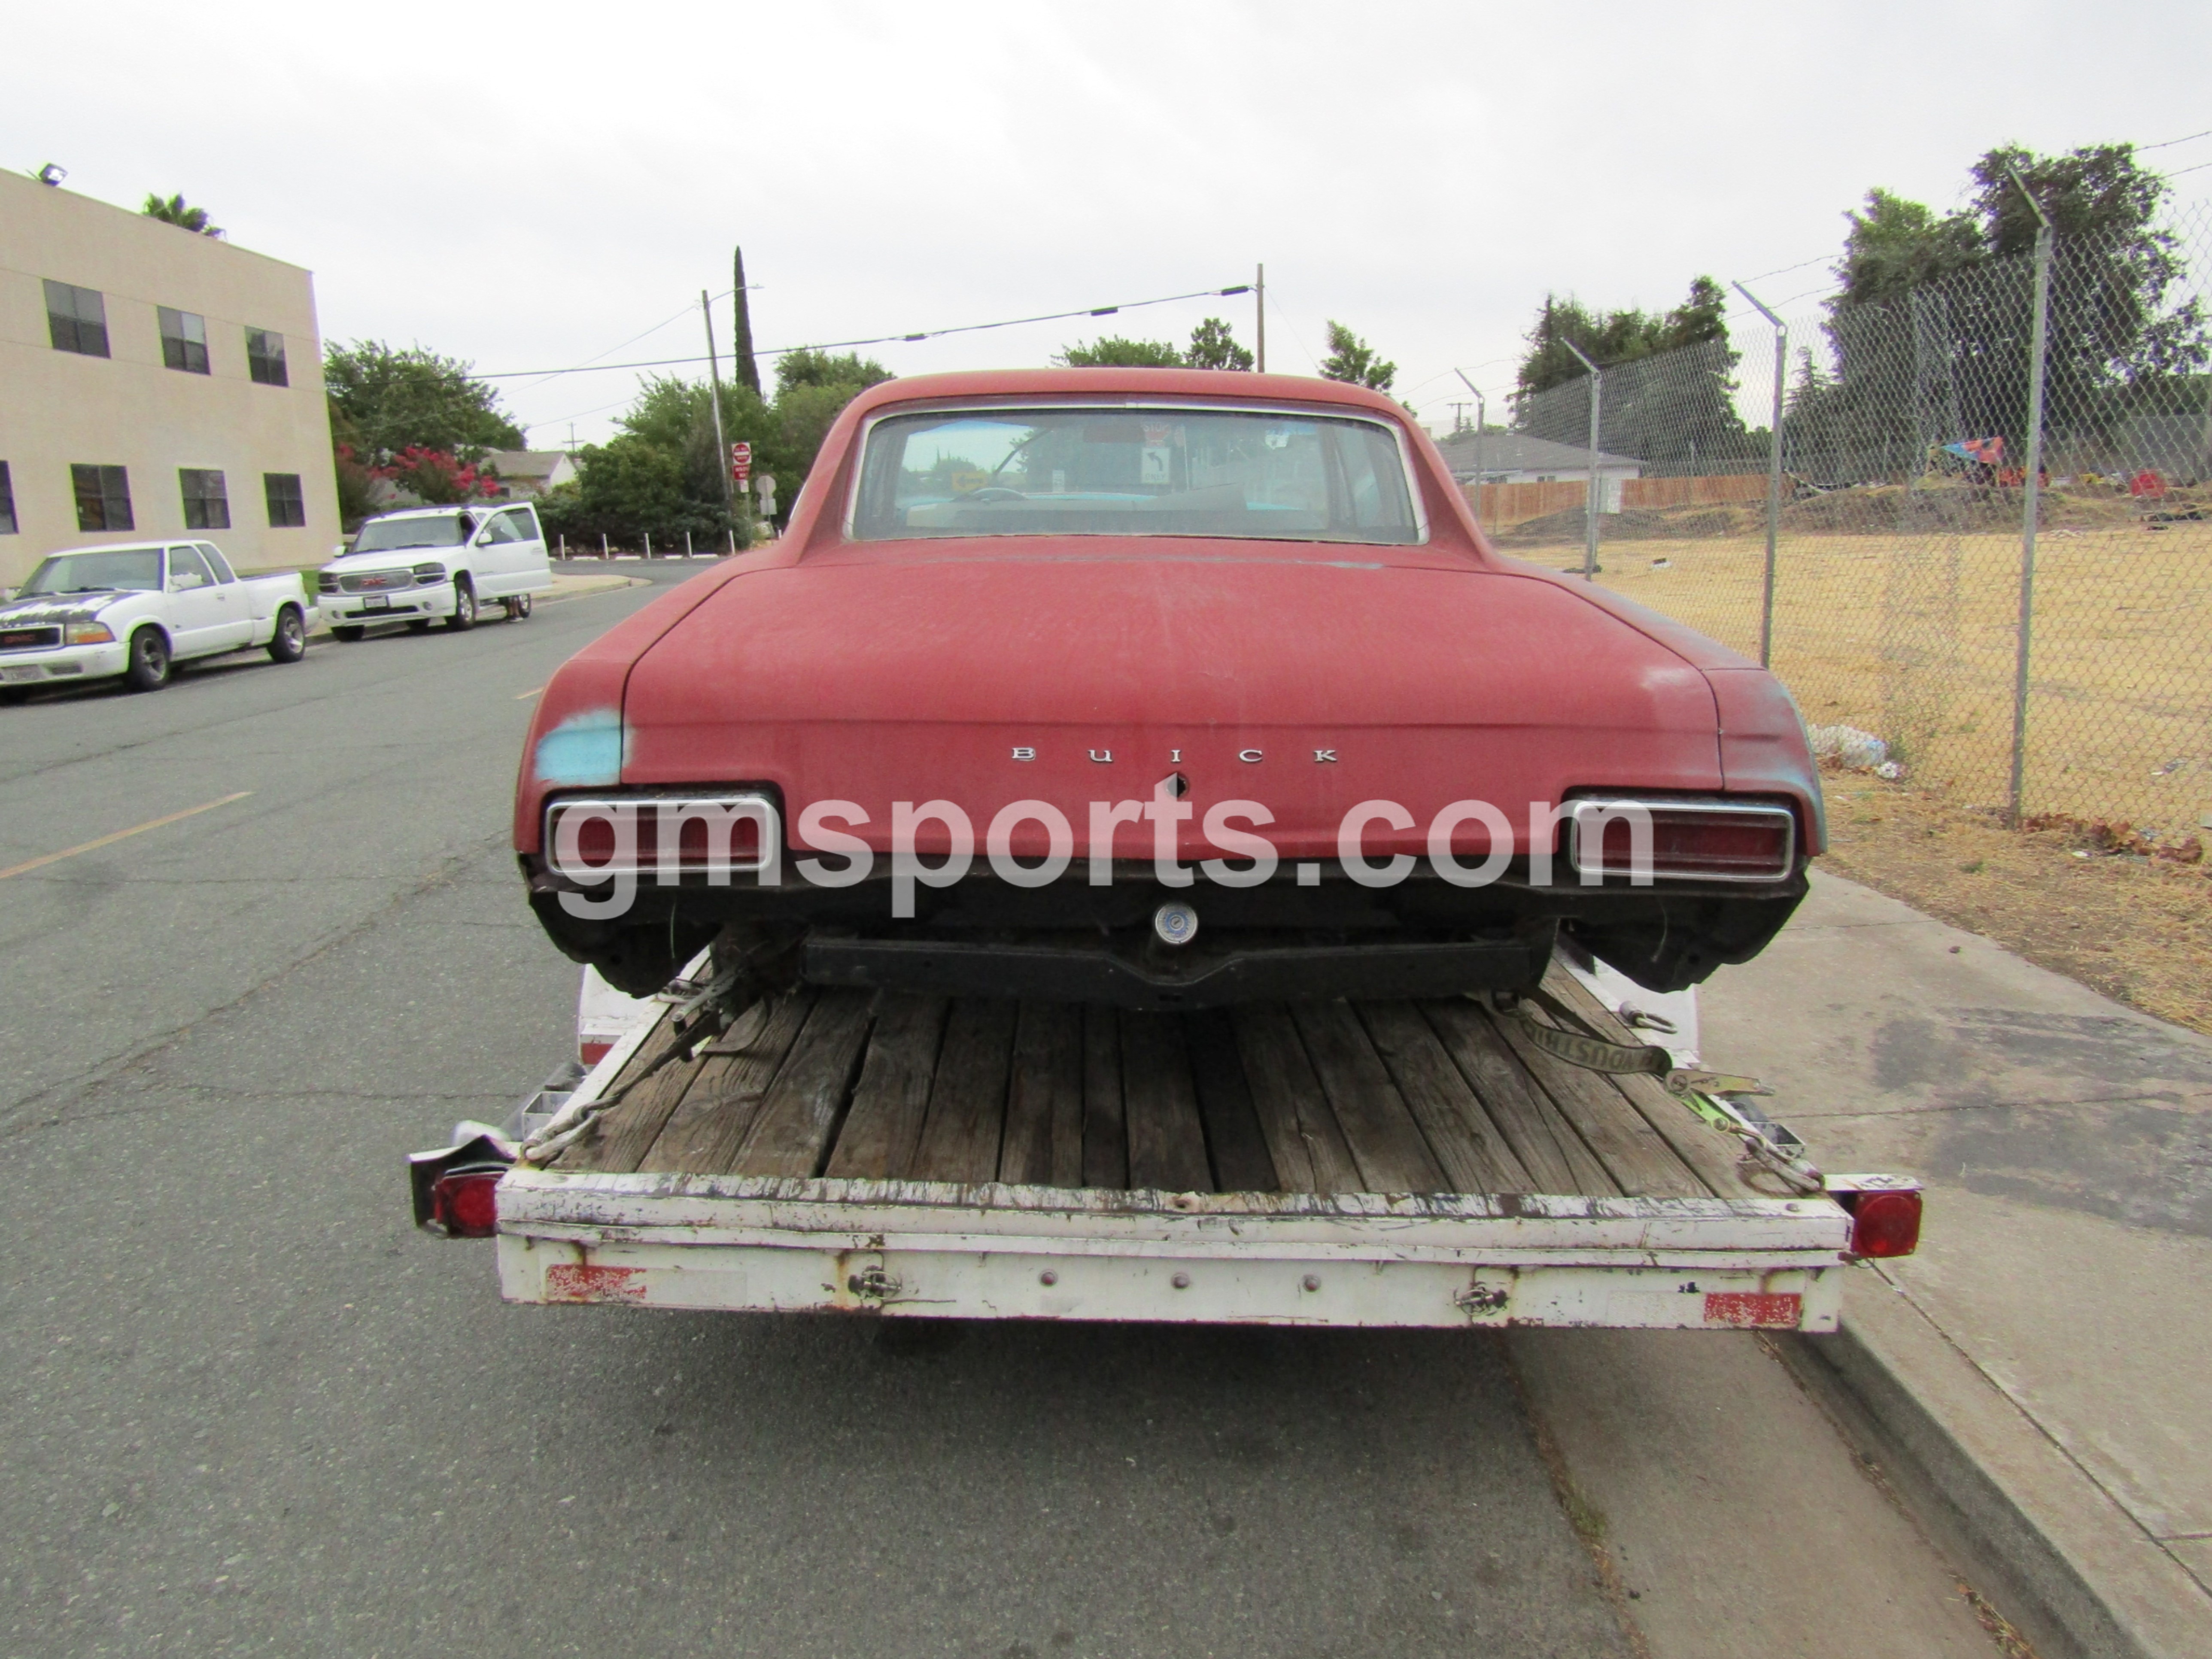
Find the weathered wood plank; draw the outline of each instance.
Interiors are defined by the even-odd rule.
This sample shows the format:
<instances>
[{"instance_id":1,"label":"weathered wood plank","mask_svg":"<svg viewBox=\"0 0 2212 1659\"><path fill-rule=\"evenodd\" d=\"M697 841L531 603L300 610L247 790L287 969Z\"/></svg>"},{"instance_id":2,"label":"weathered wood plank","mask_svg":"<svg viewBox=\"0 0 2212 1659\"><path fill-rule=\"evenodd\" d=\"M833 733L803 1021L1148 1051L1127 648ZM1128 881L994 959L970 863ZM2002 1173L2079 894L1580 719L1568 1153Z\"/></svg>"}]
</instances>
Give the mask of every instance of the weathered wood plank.
<instances>
[{"instance_id":1,"label":"weathered wood plank","mask_svg":"<svg viewBox=\"0 0 2212 1659\"><path fill-rule=\"evenodd\" d=\"M1737 1145L1712 1128L1654 1077L1633 1076L1615 1079L1623 1093L1674 1152L1715 1195L1727 1199L1766 1195L1743 1180ZM1546 987L1610 1040L1622 1043L1650 1040L1644 1035L1632 1030L1579 981L1556 966Z\"/></svg>"},{"instance_id":2,"label":"weathered wood plank","mask_svg":"<svg viewBox=\"0 0 2212 1659\"><path fill-rule=\"evenodd\" d=\"M740 1035L736 1025L718 1042L717 1051L699 1057L690 1087L636 1167L646 1170L716 1174L727 1172L752 1125L764 1095L813 1008L817 993L803 986L773 1002L743 1046L722 1047Z\"/></svg>"},{"instance_id":3,"label":"weathered wood plank","mask_svg":"<svg viewBox=\"0 0 2212 1659\"><path fill-rule=\"evenodd\" d=\"M872 1019L873 997L865 990L831 989L823 991L791 1051L767 1091L750 1129L731 1166L732 1174L811 1177L821 1169L860 1066Z\"/></svg>"},{"instance_id":4,"label":"weathered wood plank","mask_svg":"<svg viewBox=\"0 0 2212 1659\"><path fill-rule=\"evenodd\" d=\"M1292 1018L1369 1192L1426 1193L1449 1190L1450 1184L1349 1003L1334 1000L1291 1004Z\"/></svg>"},{"instance_id":5,"label":"weathered wood plank","mask_svg":"<svg viewBox=\"0 0 2212 1659\"><path fill-rule=\"evenodd\" d=\"M1127 1186L1127 1158L1121 1080L1118 1020L1114 1008L1093 1006L1084 1007L1084 1108L1082 1185L1090 1188L1121 1189Z\"/></svg>"},{"instance_id":6,"label":"weathered wood plank","mask_svg":"<svg viewBox=\"0 0 2212 1659\"><path fill-rule=\"evenodd\" d=\"M859 1081L823 1173L834 1178L898 1179L907 1176L924 1121L950 1000L944 997L886 993L880 999Z\"/></svg>"},{"instance_id":7,"label":"weathered wood plank","mask_svg":"<svg viewBox=\"0 0 2212 1659\"><path fill-rule=\"evenodd\" d=\"M999 1178L1011 1183L1081 1185L1081 1126L1083 1094L1081 1008L1073 1005L1024 1001L1019 1006ZM1056 1170L1072 1165L1069 1179L1056 1182Z\"/></svg>"},{"instance_id":8,"label":"weathered wood plank","mask_svg":"<svg viewBox=\"0 0 2212 1659\"><path fill-rule=\"evenodd\" d=\"M621 1097L584 1135L564 1150L550 1166L558 1170L629 1173L635 1169L638 1157L650 1146L682 1097L692 1075L690 1064L673 1060L639 1082L676 1044L665 1008L659 1011L659 1022L610 1084L605 1094Z\"/></svg>"},{"instance_id":9,"label":"weathered wood plank","mask_svg":"<svg viewBox=\"0 0 2212 1659\"><path fill-rule=\"evenodd\" d=\"M1358 1168L1287 1009L1279 1005L1255 1005L1236 1009L1231 1017L1252 1098L1282 1190L1310 1193L1364 1190Z\"/></svg>"},{"instance_id":10,"label":"weathered wood plank","mask_svg":"<svg viewBox=\"0 0 2212 1659\"><path fill-rule=\"evenodd\" d=\"M1270 1192L1281 1190L1237 1050L1234 1030L1227 1013L1214 1009L1190 1015L1185 1022L1186 1042L1217 1189L1225 1192Z\"/></svg>"},{"instance_id":11,"label":"weathered wood plank","mask_svg":"<svg viewBox=\"0 0 2212 1659\"><path fill-rule=\"evenodd\" d=\"M1357 1007L1370 1038L1456 1193L1487 1194L1535 1191L1531 1177L1425 1019L1411 1003L1393 1000L1360 1003Z\"/></svg>"},{"instance_id":12,"label":"weathered wood plank","mask_svg":"<svg viewBox=\"0 0 2212 1659\"><path fill-rule=\"evenodd\" d=\"M1542 1091L1500 1037L1485 1011L1464 998L1429 1000L1418 1006L1531 1179L1538 1194L1613 1195L1619 1190L1557 1115ZM1571 1162L1563 1139L1572 1144L1577 1158Z\"/></svg>"},{"instance_id":13,"label":"weathered wood plank","mask_svg":"<svg viewBox=\"0 0 2212 1659\"><path fill-rule=\"evenodd\" d=\"M1194 1086L1184 1047L1180 1015L1125 1011L1121 1012L1123 1095L1129 1158L1129 1180L1132 1189L1178 1192L1213 1190Z\"/></svg>"},{"instance_id":14,"label":"weathered wood plank","mask_svg":"<svg viewBox=\"0 0 2212 1659\"><path fill-rule=\"evenodd\" d=\"M1017 1010L1015 1001L996 999L959 999L953 1005L911 1174L915 1179L973 1183L992 1182L997 1176Z\"/></svg>"},{"instance_id":15,"label":"weathered wood plank","mask_svg":"<svg viewBox=\"0 0 2212 1659\"><path fill-rule=\"evenodd\" d=\"M1537 1047L1517 1018L1509 1017L1494 1020L1498 1030L1576 1133L1624 1194L1632 1196L1705 1196L1707 1188L1670 1151L1606 1075L1564 1061Z\"/></svg>"}]
</instances>

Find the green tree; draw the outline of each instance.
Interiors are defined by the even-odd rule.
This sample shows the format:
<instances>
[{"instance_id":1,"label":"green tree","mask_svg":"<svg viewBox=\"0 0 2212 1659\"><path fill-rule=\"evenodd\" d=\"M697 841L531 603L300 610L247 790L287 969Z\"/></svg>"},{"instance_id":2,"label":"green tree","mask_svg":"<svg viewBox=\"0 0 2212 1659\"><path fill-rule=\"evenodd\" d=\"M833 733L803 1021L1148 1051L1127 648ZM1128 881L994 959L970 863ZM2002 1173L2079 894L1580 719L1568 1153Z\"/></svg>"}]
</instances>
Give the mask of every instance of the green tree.
<instances>
[{"instance_id":1,"label":"green tree","mask_svg":"<svg viewBox=\"0 0 2212 1659\"><path fill-rule=\"evenodd\" d=\"M1330 353L1319 368L1322 378L1362 386L1377 391L1389 392L1395 380L1396 364L1381 360L1372 348L1346 326L1331 319L1327 322L1327 339Z\"/></svg>"},{"instance_id":2,"label":"green tree","mask_svg":"<svg viewBox=\"0 0 2212 1659\"><path fill-rule=\"evenodd\" d=\"M895 377L873 359L863 359L855 352L836 356L811 348L784 353L778 360L776 372L779 397L796 386L848 386L857 391Z\"/></svg>"},{"instance_id":3,"label":"green tree","mask_svg":"<svg viewBox=\"0 0 2212 1659\"><path fill-rule=\"evenodd\" d=\"M205 209L189 206L180 193L164 198L149 192L141 210L142 214L194 233L218 239L224 236L225 231L211 223L209 213Z\"/></svg>"},{"instance_id":4,"label":"green tree","mask_svg":"<svg viewBox=\"0 0 2212 1659\"><path fill-rule=\"evenodd\" d=\"M1252 371L1255 362L1253 353L1237 343L1232 336L1230 325L1221 319L1208 317L1194 328L1184 360L1188 366L1195 368L1235 371Z\"/></svg>"},{"instance_id":5,"label":"green tree","mask_svg":"<svg viewBox=\"0 0 2212 1659\"><path fill-rule=\"evenodd\" d=\"M1061 367L1178 368L1185 365L1182 355L1172 343L1107 336L1087 343L1081 343L1067 347L1053 360Z\"/></svg>"},{"instance_id":6,"label":"green tree","mask_svg":"<svg viewBox=\"0 0 2212 1659\"><path fill-rule=\"evenodd\" d=\"M1518 393L1522 398L1581 378L1587 372L1567 346L1569 341L1605 369L1699 344L1726 342L1724 292L1711 276L1693 277L1684 301L1669 312L1651 314L1633 307L1604 313L1586 307L1577 299L1547 295L1530 334L1517 378Z\"/></svg>"},{"instance_id":7,"label":"green tree","mask_svg":"<svg viewBox=\"0 0 2212 1659\"><path fill-rule=\"evenodd\" d=\"M1866 194L1863 210L1849 212L1844 257L1834 273L1844 286L1832 304L1879 303L1893 300L1912 289L1942 279L1980 262L1986 252L1983 229L1971 212L1960 211L1940 216L1928 207L1877 187Z\"/></svg>"},{"instance_id":8,"label":"green tree","mask_svg":"<svg viewBox=\"0 0 2212 1659\"><path fill-rule=\"evenodd\" d=\"M378 341L358 341L350 345L328 344L325 349L325 386L334 438L372 461L413 447L446 452L465 460L478 460L489 449L520 449L525 436L501 408L497 392L470 374L471 364L415 347L398 351Z\"/></svg>"}]
</instances>

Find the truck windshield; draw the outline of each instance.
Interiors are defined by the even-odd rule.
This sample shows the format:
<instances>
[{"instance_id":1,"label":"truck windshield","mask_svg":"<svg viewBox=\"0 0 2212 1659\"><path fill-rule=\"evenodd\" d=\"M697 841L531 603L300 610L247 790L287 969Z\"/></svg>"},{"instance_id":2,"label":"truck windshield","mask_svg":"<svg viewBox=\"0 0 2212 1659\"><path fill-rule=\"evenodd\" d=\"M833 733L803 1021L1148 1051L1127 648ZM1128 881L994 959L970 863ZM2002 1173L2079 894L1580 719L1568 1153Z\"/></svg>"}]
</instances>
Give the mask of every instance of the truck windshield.
<instances>
[{"instance_id":1,"label":"truck windshield","mask_svg":"<svg viewBox=\"0 0 2212 1659\"><path fill-rule=\"evenodd\" d=\"M363 526L350 552L356 553L428 547L447 547L463 545L472 532L472 522L467 515L457 514L398 519L373 520Z\"/></svg>"},{"instance_id":2,"label":"truck windshield","mask_svg":"<svg viewBox=\"0 0 2212 1659\"><path fill-rule=\"evenodd\" d=\"M1422 539L1401 452L1393 431L1382 421L1223 407L1109 408L956 409L879 419L868 433L852 532L860 540L997 535L1184 536L1405 544Z\"/></svg>"},{"instance_id":3,"label":"truck windshield","mask_svg":"<svg viewBox=\"0 0 2212 1659\"><path fill-rule=\"evenodd\" d=\"M37 567L18 592L18 596L124 590L158 591L161 586L160 550L144 549L81 553L50 557Z\"/></svg>"}]
</instances>

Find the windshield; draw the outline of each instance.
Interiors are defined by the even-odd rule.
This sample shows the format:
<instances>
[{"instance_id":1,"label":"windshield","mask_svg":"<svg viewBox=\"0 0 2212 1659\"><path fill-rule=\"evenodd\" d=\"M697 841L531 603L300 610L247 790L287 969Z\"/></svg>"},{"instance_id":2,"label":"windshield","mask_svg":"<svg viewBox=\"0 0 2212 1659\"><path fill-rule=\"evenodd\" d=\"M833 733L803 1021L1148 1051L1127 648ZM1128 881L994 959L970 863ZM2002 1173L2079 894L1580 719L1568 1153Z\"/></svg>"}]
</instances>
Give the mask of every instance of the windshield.
<instances>
[{"instance_id":1,"label":"windshield","mask_svg":"<svg viewBox=\"0 0 2212 1659\"><path fill-rule=\"evenodd\" d=\"M49 557L36 568L18 592L18 596L123 590L158 591L161 585L160 550L146 549L82 553Z\"/></svg>"},{"instance_id":2,"label":"windshield","mask_svg":"<svg viewBox=\"0 0 2212 1659\"><path fill-rule=\"evenodd\" d=\"M869 430L853 531L859 539L1047 534L1193 536L1406 544L1422 539L1396 436L1382 422L1243 409L1116 408L969 409L884 417Z\"/></svg>"},{"instance_id":3,"label":"windshield","mask_svg":"<svg viewBox=\"0 0 2212 1659\"><path fill-rule=\"evenodd\" d=\"M358 553L416 548L459 546L466 543L472 531L472 522L467 515L456 514L396 519L372 520L363 526L350 552Z\"/></svg>"}]
</instances>

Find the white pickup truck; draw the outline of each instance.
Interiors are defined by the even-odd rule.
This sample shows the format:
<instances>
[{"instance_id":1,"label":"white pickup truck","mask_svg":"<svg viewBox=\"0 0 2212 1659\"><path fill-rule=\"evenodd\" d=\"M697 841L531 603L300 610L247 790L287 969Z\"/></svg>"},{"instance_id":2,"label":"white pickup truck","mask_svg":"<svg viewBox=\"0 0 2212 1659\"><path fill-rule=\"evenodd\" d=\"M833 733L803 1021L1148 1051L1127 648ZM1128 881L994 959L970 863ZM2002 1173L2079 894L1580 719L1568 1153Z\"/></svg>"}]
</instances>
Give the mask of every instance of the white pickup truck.
<instances>
[{"instance_id":1,"label":"white pickup truck","mask_svg":"<svg viewBox=\"0 0 2212 1659\"><path fill-rule=\"evenodd\" d=\"M1537 997L1259 1004L1188 1014L805 986L727 1018L704 956L659 997L632 1001L585 973L577 1057L500 1127L462 1123L449 1146L410 1160L416 1219L446 1237L497 1237L501 1287L509 1301L934 1316L1461 1327L1509 1325L1833 1330L1850 1264L1914 1249L1922 1196L1909 1177L1824 1173L1748 1100L1759 1085L1697 1068L1693 991L1658 999L1590 963L1555 963Z\"/></svg>"},{"instance_id":2,"label":"white pickup truck","mask_svg":"<svg viewBox=\"0 0 2212 1659\"><path fill-rule=\"evenodd\" d=\"M511 621L529 617L535 595L554 586L543 531L529 504L477 504L400 510L366 520L353 543L319 573L319 597L333 634L340 641L358 641L374 623L405 622L413 631L426 631L436 617L455 630L473 627L484 605L499 604Z\"/></svg>"},{"instance_id":3,"label":"white pickup truck","mask_svg":"<svg viewBox=\"0 0 2212 1659\"><path fill-rule=\"evenodd\" d=\"M45 559L0 611L0 693L18 693L45 685L122 676L134 690L152 690L167 684L177 663L248 648L263 648L278 664L300 661L316 611L297 572L240 577L211 542L179 542L104 546L58 552Z\"/></svg>"}]
</instances>

